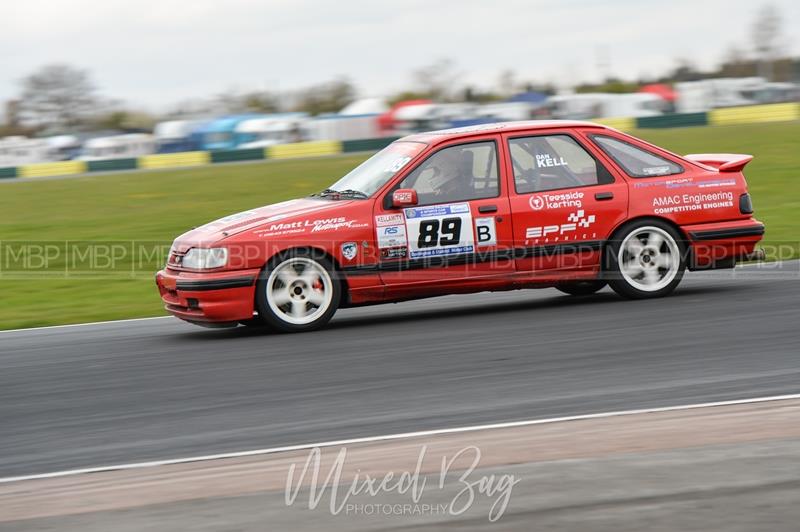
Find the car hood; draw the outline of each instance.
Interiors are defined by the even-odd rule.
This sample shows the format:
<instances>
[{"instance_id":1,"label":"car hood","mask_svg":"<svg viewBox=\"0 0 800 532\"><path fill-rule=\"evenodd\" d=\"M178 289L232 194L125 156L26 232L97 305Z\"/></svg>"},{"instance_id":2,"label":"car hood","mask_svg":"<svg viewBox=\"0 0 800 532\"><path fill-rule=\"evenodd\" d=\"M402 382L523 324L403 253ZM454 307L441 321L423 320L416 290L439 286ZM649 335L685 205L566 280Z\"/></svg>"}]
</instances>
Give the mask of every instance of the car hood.
<instances>
[{"instance_id":1,"label":"car hood","mask_svg":"<svg viewBox=\"0 0 800 532\"><path fill-rule=\"evenodd\" d=\"M283 202L253 209L227 216L191 230L176 239L174 245L175 251L184 252L195 246L206 246L210 244L259 227L268 224L332 210L339 210L353 200L335 201L312 198L302 198Z\"/></svg>"}]
</instances>

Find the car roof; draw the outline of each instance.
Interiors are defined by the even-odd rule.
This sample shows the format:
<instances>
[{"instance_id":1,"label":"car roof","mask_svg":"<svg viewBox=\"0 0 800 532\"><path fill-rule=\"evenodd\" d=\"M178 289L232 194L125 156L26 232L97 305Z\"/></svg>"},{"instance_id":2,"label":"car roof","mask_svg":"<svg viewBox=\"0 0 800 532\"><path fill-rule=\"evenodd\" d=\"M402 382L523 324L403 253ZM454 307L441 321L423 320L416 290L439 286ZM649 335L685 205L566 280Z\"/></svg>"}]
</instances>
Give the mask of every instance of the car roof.
<instances>
[{"instance_id":1,"label":"car roof","mask_svg":"<svg viewBox=\"0 0 800 532\"><path fill-rule=\"evenodd\" d=\"M484 124L412 134L402 138L401 141L423 142L429 144L437 144L443 141L469 137L485 133L531 131L555 128L594 128L606 130L611 129L604 125L585 121L563 120L531 120L525 121L503 122Z\"/></svg>"}]
</instances>

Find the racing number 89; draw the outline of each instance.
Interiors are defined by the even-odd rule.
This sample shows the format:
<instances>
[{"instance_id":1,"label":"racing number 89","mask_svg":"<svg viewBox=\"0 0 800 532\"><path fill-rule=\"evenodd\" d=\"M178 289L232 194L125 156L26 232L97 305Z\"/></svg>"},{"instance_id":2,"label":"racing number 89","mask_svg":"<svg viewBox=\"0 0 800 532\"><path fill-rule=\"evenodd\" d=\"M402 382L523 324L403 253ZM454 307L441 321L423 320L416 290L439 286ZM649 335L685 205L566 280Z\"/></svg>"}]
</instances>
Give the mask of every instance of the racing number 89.
<instances>
[{"instance_id":1,"label":"racing number 89","mask_svg":"<svg viewBox=\"0 0 800 532\"><path fill-rule=\"evenodd\" d=\"M446 218L440 221L437 219L425 220L420 223L420 232L417 244L418 248L453 245L458 244L460 240L461 227L462 222L461 218Z\"/></svg>"}]
</instances>

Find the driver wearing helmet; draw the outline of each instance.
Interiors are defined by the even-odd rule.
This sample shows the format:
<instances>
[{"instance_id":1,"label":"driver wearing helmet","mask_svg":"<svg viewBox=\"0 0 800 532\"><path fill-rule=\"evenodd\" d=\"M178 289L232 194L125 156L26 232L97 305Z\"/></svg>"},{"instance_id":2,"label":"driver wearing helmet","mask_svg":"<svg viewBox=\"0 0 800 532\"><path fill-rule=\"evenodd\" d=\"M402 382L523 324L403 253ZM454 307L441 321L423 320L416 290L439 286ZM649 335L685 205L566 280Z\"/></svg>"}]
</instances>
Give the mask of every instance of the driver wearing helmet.
<instances>
[{"instance_id":1,"label":"driver wearing helmet","mask_svg":"<svg viewBox=\"0 0 800 532\"><path fill-rule=\"evenodd\" d=\"M450 201L468 198L471 194L471 178L464 170L466 163L465 156L471 155L471 152L455 149L444 149L433 162L434 174L430 180L430 184L436 197Z\"/></svg>"}]
</instances>

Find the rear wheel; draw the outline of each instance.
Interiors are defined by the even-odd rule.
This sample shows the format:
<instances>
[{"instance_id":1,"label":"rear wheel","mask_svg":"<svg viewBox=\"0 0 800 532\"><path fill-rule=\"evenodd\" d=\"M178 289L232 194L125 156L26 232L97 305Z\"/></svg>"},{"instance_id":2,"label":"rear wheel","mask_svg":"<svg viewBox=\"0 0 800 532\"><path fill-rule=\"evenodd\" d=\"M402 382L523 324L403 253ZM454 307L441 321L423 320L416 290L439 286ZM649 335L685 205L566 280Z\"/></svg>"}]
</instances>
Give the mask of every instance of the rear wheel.
<instances>
[{"instance_id":1,"label":"rear wheel","mask_svg":"<svg viewBox=\"0 0 800 532\"><path fill-rule=\"evenodd\" d=\"M567 294L577 296L584 296L593 294L605 287L608 284L603 280L594 280L590 281L578 281L559 283L556 287L558 290Z\"/></svg>"},{"instance_id":2,"label":"rear wheel","mask_svg":"<svg viewBox=\"0 0 800 532\"><path fill-rule=\"evenodd\" d=\"M276 260L261 272L257 286L256 302L261 320L267 325L274 329L285 332L302 332L317 329L325 325L331 318L337 309L341 298L341 286L334 273L333 265L327 258L313 257L308 252L299 252Z\"/></svg>"},{"instance_id":3,"label":"rear wheel","mask_svg":"<svg viewBox=\"0 0 800 532\"><path fill-rule=\"evenodd\" d=\"M637 299L659 297L671 293L680 282L686 268L685 247L680 236L674 228L662 222L653 219L632 224L619 233L619 237L612 240L606 250L608 283L615 292L627 298Z\"/></svg>"}]
</instances>

